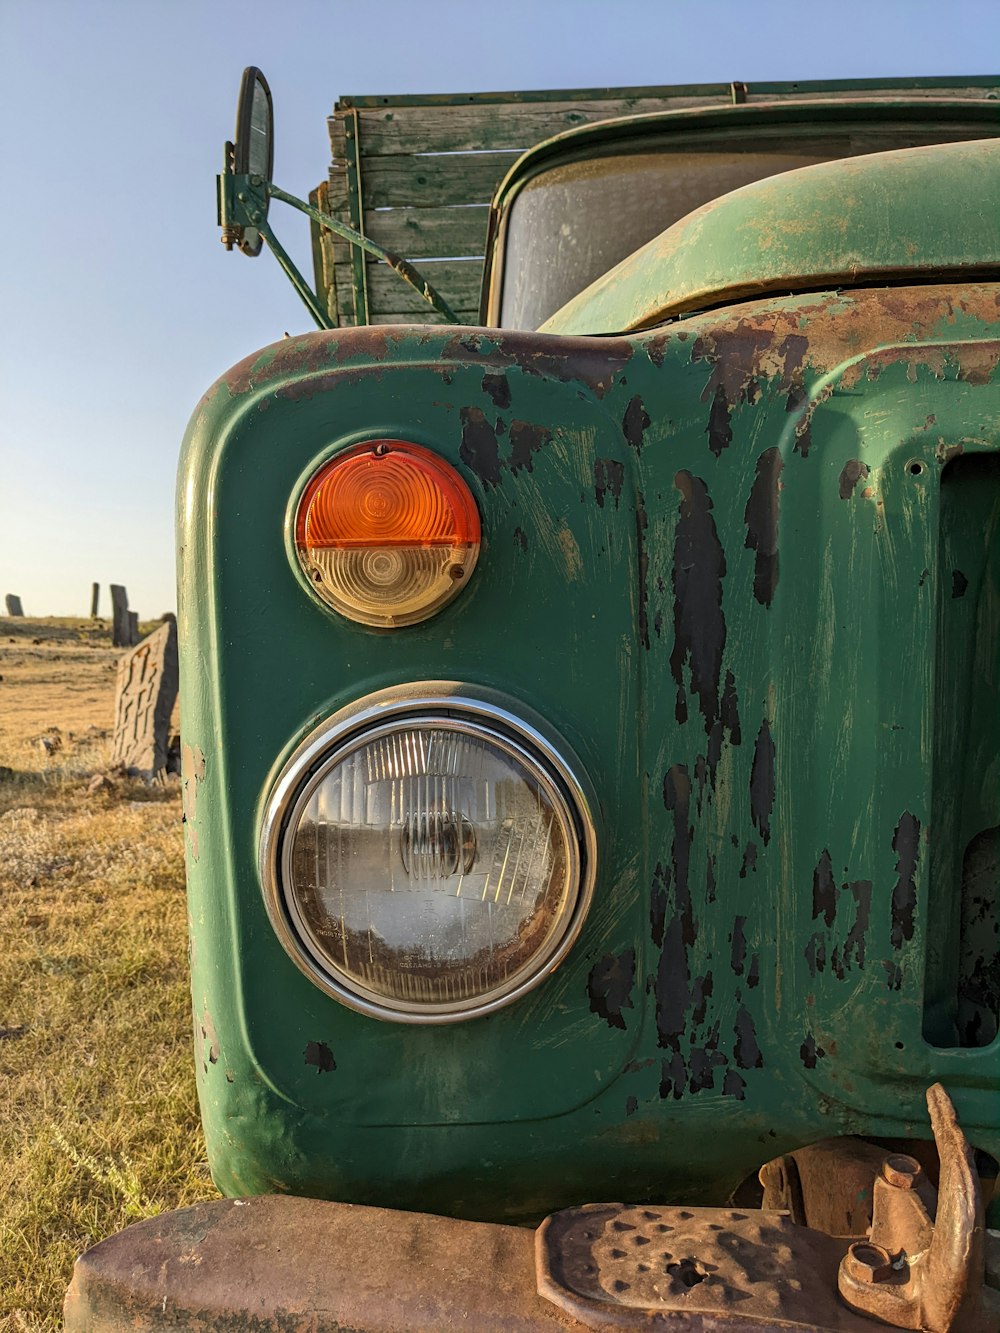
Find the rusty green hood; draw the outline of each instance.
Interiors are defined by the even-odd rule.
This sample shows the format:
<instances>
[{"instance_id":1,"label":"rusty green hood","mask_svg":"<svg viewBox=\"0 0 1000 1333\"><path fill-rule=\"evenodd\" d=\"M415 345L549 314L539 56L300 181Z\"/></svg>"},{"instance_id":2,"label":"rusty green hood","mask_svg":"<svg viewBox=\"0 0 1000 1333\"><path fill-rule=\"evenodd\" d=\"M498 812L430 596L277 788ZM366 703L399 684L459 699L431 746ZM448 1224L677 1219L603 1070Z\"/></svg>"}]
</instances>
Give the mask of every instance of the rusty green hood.
<instances>
[{"instance_id":1,"label":"rusty green hood","mask_svg":"<svg viewBox=\"0 0 1000 1333\"><path fill-rule=\"evenodd\" d=\"M809 166L755 182L713 201L684 218L602 276L543 324L542 333L602 334L647 328L676 315L770 292L795 292L905 280L1000 275L1000 140L981 141L905 149Z\"/></svg>"}]
</instances>

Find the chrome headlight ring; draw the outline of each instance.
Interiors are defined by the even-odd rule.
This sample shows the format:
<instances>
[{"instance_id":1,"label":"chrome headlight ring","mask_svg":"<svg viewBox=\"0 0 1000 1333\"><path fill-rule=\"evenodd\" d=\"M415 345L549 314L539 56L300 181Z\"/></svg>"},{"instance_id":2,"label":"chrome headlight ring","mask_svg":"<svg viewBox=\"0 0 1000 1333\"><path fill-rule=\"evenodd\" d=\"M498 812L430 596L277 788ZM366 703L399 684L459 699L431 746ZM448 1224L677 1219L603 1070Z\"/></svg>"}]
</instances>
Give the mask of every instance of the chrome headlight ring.
<instances>
[{"instance_id":1,"label":"chrome headlight ring","mask_svg":"<svg viewBox=\"0 0 1000 1333\"><path fill-rule=\"evenodd\" d=\"M470 687L434 682L379 692L335 714L310 732L283 767L267 796L259 843L261 881L270 922L293 961L323 992L367 1016L405 1023L442 1024L487 1014L515 1001L543 981L567 955L581 929L591 901L596 872L596 833L589 803L573 763L534 725L493 699L475 697Z\"/></svg>"}]
</instances>

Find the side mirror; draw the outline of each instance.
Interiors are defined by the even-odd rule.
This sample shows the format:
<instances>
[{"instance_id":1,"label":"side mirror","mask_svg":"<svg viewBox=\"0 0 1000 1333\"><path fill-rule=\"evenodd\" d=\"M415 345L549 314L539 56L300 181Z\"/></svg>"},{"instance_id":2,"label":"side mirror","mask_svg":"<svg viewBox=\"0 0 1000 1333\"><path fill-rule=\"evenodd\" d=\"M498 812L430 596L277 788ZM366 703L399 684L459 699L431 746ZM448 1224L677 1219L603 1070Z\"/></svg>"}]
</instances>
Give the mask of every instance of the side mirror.
<instances>
[{"instance_id":1,"label":"side mirror","mask_svg":"<svg viewBox=\"0 0 1000 1333\"><path fill-rule=\"evenodd\" d=\"M347 225L280 189L273 183L273 107L270 89L260 69L250 66L243 73L237 109L235 143L226 142L223 172L217 179L217 208L222 243L228 251L236 247L251 258L259 254L265 241L321 329L334 327L316 294L312 291L274 234L268 222L269 203L272 196L308 215L314 222L381 261L419 293L447 322L458 323L458 318L439 294L406 260L387 251Z\"/></svg>"},{"instance_id":2,"label":"side mirror","mask_svg":"<svg viewBox=\"0 0 1000 1333\"><path fill-rule=\"evenodd\" d=\"M231 150L231 170L234 175L259 177L263 182L271 183L273 172L273 104L270 90L266 80L259 68L251 66L244 69L238 101L234 143ZM262 238L257 228L245 227L237 240L238 247L245 255L256 256L261 252ZM264 195L264 210L266 218L269 198Z\"/></svg>"}]
</instances>

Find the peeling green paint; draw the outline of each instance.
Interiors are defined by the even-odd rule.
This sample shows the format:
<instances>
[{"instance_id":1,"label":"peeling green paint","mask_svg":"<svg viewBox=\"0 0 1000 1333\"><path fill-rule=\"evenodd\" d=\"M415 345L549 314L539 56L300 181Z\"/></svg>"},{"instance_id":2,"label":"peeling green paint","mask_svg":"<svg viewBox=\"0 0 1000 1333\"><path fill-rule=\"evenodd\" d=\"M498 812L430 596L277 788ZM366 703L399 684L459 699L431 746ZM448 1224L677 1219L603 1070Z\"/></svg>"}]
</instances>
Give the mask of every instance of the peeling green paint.
<instances>
[{"instance_id":1,"label":"peeling green paint","mask_svg":"<svg viewBox=\"0 0 1000 1333\"><path fill-rule=\"evenodd\" d=\"M994 458L1000 427L997 286L874 289L772 299L689 318L658 332L611 339L400 328L306 335L255 355L206 397L189 431L179 489L185 737L215 739L189 872L198 1006L211 1014L221 1059L200 1062L200 1094L214 1176L229 1193L276 1189L472 1217L525 1219L580 1200L623 1197L713 1203L775 1153L834 1134L927 1135L922 1091L937 1079L951 1090L970 1141L1000 1156L998 1049L943 1041L926 996L957 1013L960 947L938 948L967 839L999 822L995 543L963 537L952 459ZM600 799L600 873L581 939L546 983L505 1011L445 1028L402 1027L365 1018L321 994L286 957L267 921L256 867L259 814L279 766L316 720L379 688L446 675L538 712L579 756ZM465 475L483 515L483 554L466 590L434 619L395 634L368 631L321 609L297 581L286 551L287 510L299 478L332 449L383 434L435 448ZM999 496L988 461L976 521L991 535ZM941 677L942 636L964 642L954 679ZM970 591L954 599L952 569L961 569Z\"/></svg>"}]
</instances>

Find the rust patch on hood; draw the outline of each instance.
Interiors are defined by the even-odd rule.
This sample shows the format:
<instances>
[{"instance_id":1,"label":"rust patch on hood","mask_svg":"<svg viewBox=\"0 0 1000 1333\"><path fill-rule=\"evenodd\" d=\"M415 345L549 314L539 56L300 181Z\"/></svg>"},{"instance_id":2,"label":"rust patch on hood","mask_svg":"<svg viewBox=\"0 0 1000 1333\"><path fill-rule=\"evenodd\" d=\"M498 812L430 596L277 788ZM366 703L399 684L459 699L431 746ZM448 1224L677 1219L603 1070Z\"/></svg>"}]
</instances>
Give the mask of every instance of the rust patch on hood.
<instances>
[{"instance_id":1,"label":"rust patch on hood","mask_svg":"<svg viewBox=\"0 0 1000 1333\"><path fill-rule=\"evenodd\" d=\"M317 332L277 343L254 353L240 361L227 372L223 380L232 397L263 386L272 381L300 371L312 371L327 367L334 358L338 348L336 332Z\"/></svg>"},{"instance_id":2,"label":"rust patch on hood","mask_svg":"<svg viewBox=\"0 0 1000 1333\"><path fill-rule=\"evenodd\" d=\"M397 351L403 364L413 351L422 365L433 362L481 365L484 371L483 386L497 402L509 401L509 389L503 372L516 367L526 374L585 385L600 400L611 390L616 377L634 354L634 343L628 338L559 337L528 332L471 329L428 332L425 326L391 325L320 331L283 340L250 355L231 369L222 380L231 397L266 387L292 377L302 377L349 366L358 369L383 367Z\"/></svg>"},{"instance_id":3,"label":"rust patch on hood","mask_svg":"<svg viewBox=\"0 0 1000 1333\"><path fill-rule=\"evenodd\" d=\"M602 399L612 387L616 376L632 357L635 348L628 338L565 337L510 331L468 329L453 335L441 348L440 359L477 364L491 368L517 367L525 373L566 382L578 382L591 389L598 399Z\"/></svg>"},{"instance_id":4,"label":"rust patch on hood","mask_svg":"<svg viewBox=\"0 0 1000 1333\"><path fill-rule=\"evenodd\" d=\"M955 321L959 315L995 325L1000 307L1000 292L995 285L968 285L956 299L954 284L815 295L778 307L773 303L750 303L727 310L724 319L707 315L686 320L687 331L696 333L691 352L691 362L705 362L711 371L701 399L712 404L716 419L741 404L757 401L761 381L777 382L778 391L789 395L789 408L800 406L806 370L818 376L867 351L866 362L855 369L854 376L878 374L879 348L914 341L913 374L918 365L928 366L934 374L942 374L947 360L956 364L959 378L976 384L988 382L996 370L1000 356L997 346L971 343L955 349L927 347L923 340L955 338ZM655 364L661 362L666 343L678 336L672 329L646 341L646 351ZM885 351L885 361L899 362L899 350ZM851 384L850 371L843 379L844 388ZM716 437L724 427L716 420Z\"/></svg>"},{"instance_id":5,"label":"rust patch on hood","mask_svg":"<svg viewBox=\"0 0 1000 1333\"><path fill-rule=\"evenodd\" d=\"M236 364L223 379L232 397L293 375L315 373L346 362L383 363L390 351L401 339L401 331L394 326L366 326L348 330L317 331L282 340L253 354Z\"/></svg>"}]
</instances>

